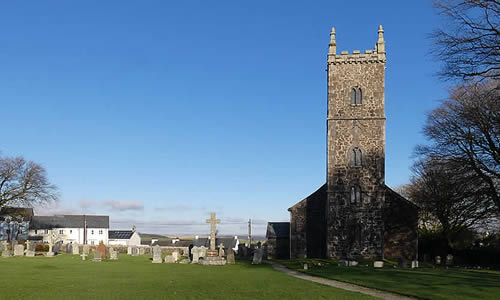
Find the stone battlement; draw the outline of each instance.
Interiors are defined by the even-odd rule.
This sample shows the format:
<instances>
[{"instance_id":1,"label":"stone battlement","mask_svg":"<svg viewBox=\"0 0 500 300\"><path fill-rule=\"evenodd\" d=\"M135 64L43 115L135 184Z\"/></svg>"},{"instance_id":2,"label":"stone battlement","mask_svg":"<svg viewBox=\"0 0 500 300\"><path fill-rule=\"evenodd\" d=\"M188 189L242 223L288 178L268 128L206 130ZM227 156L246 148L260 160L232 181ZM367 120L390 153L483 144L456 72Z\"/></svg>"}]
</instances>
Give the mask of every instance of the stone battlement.
<instances>
[{"instance_id":1,"label":"stone battlement","mask_svg":"<svg viewBox=\"0 0 500 300\"><path fill-rule=\"evenodd\" d=\"M331 28L328 58L328 64L341 64L364 63L385 63L386 61L385 43L383 35L384 32L382 26L380 24L378 32L378 39L375 45L374 50L366 50L363 54L358 50L354 50L350 55L348 51L342 51L340 55L337 55L336 50L337 52L336 36L335 29Z\"/></svg>"}]
</instances>

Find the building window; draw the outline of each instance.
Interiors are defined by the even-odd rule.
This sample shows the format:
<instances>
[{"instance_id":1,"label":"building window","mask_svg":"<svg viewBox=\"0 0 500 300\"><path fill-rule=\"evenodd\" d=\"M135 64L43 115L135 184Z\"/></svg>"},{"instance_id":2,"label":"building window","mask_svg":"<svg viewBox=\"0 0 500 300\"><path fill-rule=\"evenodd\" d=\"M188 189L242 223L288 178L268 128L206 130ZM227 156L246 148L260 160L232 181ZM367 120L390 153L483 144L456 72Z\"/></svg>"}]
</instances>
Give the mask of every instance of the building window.
<instances>
[{"instance_id":1,"label":"building window","mask_svg":"<svg viewBox=\"0 0 500 300\"><path fill-rule=\"evenodd\" d=\"M38 234L37 230L34 230L34 234Z\"/></svg>"},{"instance_id":2,"label":"building window","mask_svg":"<svg viewBox=\"0 0 500 300\"><path fill-rule=\"evenodd\" d=\"M69 233L72 234L72 230L70 230Z\"/></svg>"},{"instance_id":3,"label":"building window","mask_svg":"<svg viewBox=\"0 0 500 300\"><path fill-rule=\"evenodd\" d=\"M94 241L91 241L91 245L94 245Z\"/></svg>"},{"instance_id":4,"label":"building window","mask_svg":"<svg viewBox=\"0 0 500 300\"><path fill-rule=\"evenodd\" d=\"M93 235L94 234L94 230L91 230L91 234Z\"/></svg>"},{"instance_id":5,"label":"building window","mask_svg":"<svg viewBox=\"0 0 500 300\"><path fill-rule=\"evenodd\" d=\"M356 185L351 188L351 203L359 203L361 200L361 191L360 187Z\"/></svg>"},{"instance_id":6,"label":"building window","mask_svg":"<svg viewBox=\"0 0 500 300\"><path fill-rule=\"evenodd\" d=\"M47 228L45 231L45 234L48 234L49 232Z\"/></svg>"},{"instance_id":7,"label":"building window","mask_svg":"<svg viewBox=\"0 0 500 300\"><path fill-rule=\"evenodd\" d=\"M362 165L362 152L360 148L353 148L351 152L351 165L357 167L363 166Z\"/></svg>"},{"instance_id":8,"label":"building window","mask_svg":"<svg viewBox=\"0 0 500 300\"><path fill-rule=\"evenodd\" d=\"M357 105L362 104L362 100L363 96L362 89L360 88L352 88L351 95L351 104L353 105Z\"/></svg>"},{"instance_id":9,"label":"building window","mask_svg":"<svg viewBox=\"0 0 500 300\"><path fill-rule=\"evenodd\" d=\"M64 234L64 230L59 230L59 234Z\"/></svg>"},{"instance_id":10,"label":"building window","mask_svg":"<svg viewBox=\"0 0 500 300\"><path fill-rule=\"evenodd\" d=\"M103 230L99 230L99 234L102 235L103 234Z\"/></svg>"}]
</instances>

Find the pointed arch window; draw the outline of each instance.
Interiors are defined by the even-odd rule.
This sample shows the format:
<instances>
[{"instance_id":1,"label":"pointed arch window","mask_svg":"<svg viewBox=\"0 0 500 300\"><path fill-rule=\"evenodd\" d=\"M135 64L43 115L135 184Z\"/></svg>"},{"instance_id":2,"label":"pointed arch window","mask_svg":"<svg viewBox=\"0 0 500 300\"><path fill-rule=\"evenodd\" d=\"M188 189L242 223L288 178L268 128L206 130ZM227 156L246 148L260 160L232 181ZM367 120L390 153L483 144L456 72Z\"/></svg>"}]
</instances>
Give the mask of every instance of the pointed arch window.
<instances>
[{"instance_id":1,"label":"pointed arch window","mask_svg":"<svg viewBox=\"0 0 500 300\"><path fill-rule=\"evenodd\" d=\"M362 152L360 148L353 148L351 152L351 165L357 167L361 167L362 165L363 158L362 157Z\"/></svg>"},{"instance_id":2,"label":"pointed arch window","mask_svg":"<svg viewBox=\"0 0 500 300\"><path fill-rule=\"evenodd\" d=\"M360 185L356 185L356 186L351 187L351 203L360 203L361 201L361 190L359 186Z\"/></svg>"},{"instance_id":3,"label":"pointed arch window","mask_svg":"<svg viewBox=\"0 0 500 300\"><path fill-rule=\"evenodd\" d=\"M357 105L362 104L363 93L361 88L357 87L358 88L352 88L351 93L351 104L353 105Z\"/></svg>"}]
</instances>

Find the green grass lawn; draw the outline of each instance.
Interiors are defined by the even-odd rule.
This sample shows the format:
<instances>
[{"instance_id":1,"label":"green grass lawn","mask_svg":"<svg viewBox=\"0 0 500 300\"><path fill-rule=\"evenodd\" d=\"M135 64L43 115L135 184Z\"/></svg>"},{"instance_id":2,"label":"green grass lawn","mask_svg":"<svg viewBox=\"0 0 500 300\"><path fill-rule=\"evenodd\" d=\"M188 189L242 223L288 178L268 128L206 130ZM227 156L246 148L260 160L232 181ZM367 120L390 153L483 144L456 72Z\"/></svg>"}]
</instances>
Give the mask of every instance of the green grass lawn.
<instances>
[{"instance_id":1,"label":"green grass lawn","mask_svg":"<svg viewBox=\"0 0 500 300\"><path fill-rule=\"evenodd\" d=\"M185 265L179 264L152 264L149 256L133 257L121 254L118 261L105 261L98 263L88 260L83 262L79 256L60 255L54 258L40 257L22 257L0 258L0 299L203 299L375 299L358 293L350 292L298 279L274 270L268 265L251 265L247 263L239 263L235 265L219 266Z\"/></svg>"},{"instance_id":2,"label":"green grass lawn","mask_svg":"<svg viewBox=\"0 0 500 300\"><path fill-rule=\"evenodd\" d=\"M500 299L500 272L496 271L478 271L458 269L430 268L408 269L397 269L391 268L375 269L371 266L367 267L360 266L356 267L339 267L331 261L329 265L324 265L327 260L321 260L324 266L313 266L308 268L310 269L304 272L301 260L292 260L286 261L276 260L291 269L298 270L308 274L337 280L420 298L431 299ZM315 260L307 260L311 263Z\"/></svg>"}]
</instances>

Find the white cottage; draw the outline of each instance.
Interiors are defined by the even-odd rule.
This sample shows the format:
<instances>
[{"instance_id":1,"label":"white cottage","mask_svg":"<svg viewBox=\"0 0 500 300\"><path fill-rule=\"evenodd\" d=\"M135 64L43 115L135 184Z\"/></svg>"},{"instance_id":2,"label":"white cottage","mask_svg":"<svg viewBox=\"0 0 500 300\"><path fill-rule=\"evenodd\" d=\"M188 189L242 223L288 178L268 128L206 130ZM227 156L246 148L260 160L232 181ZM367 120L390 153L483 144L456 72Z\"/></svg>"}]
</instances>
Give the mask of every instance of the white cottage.
<instances>
[{"instance_id":1,"label":"white cottage","mask_svg":"<svg viewBox=\"0 0 500 300\"><path fill-rule=\"evenodd\" d=\"M131 230L110 230L109 232L108 241L109 245L134 246L140 246L141 244L141 238L138 232L135 231L135 227Z\"/></svg>"},{"instance_id":2,"label":"white cottage","mask_svg":"<svg viewBox=\"0 0 500 300\"><path fill-rule=\"evenodd\" d=\"M106 245L108 244L109 224L109 216L89 215L57 215L53 216L34 216L30 224L29 237L31 239L39 239L47 242L50 231L55 231L58 235L59 239L64 243L75 243L82 244L86 243L92 245L98 245L101 241Z\"/></svg>"}]
</instances>

